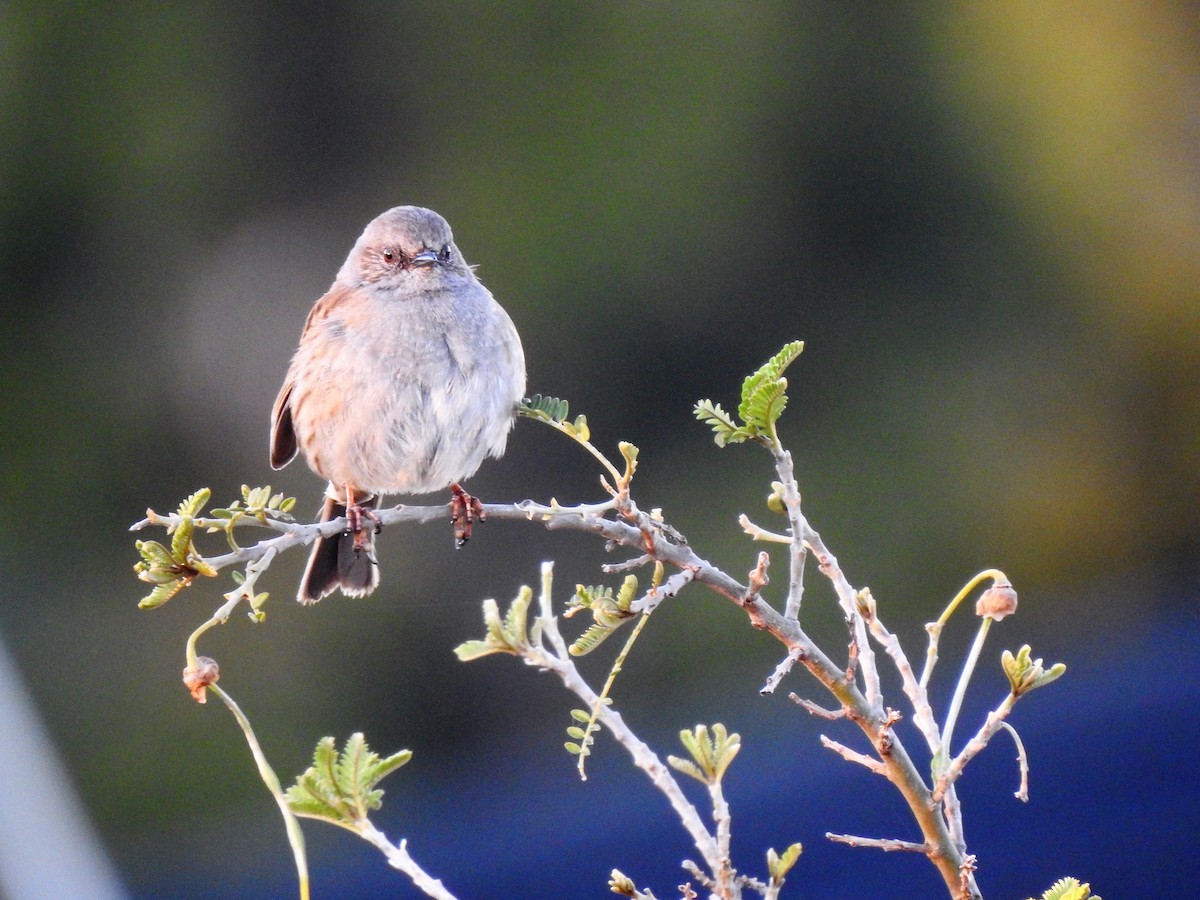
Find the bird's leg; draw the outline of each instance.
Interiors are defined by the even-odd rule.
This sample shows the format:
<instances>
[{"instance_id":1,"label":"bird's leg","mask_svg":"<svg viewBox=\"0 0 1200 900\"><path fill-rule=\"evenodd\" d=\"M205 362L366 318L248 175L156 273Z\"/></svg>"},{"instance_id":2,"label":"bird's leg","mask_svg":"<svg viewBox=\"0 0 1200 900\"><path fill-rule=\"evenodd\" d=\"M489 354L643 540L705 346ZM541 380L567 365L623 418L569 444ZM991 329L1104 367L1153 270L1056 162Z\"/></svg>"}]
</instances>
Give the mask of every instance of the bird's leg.
<instances>
[{"instance_id":1,"label":"bird's leg","mask_svg":"<svg viewBox=\"0 0 1200 900\"><path fill-rule=\"evenodd\" d=\"M373 534L379 534L382 529L382 522L373 508L359 504L356 498L356 493L351 486L347 484L346 489L347 502L346 506L347 532L354 534L354 547L356 554L369 547L369 539L363 525L364 519L374 524ZM372 495L367 495L366 499L370 500Z\"/></svg>"},{"instance_id":2,"label":"bird's leg","mask_svg":"<svg viewBox=\"0 0 1200 900\"><path fill-rule=\"evenodd\" d=\"M454 483L450 487L452 493L451 508L451 520L454 526L455 546L461 548L471 536L474 519L485 522L486 518L482 503L476 498L466 493L460 484Z\"/></svg>"}]
</instances>

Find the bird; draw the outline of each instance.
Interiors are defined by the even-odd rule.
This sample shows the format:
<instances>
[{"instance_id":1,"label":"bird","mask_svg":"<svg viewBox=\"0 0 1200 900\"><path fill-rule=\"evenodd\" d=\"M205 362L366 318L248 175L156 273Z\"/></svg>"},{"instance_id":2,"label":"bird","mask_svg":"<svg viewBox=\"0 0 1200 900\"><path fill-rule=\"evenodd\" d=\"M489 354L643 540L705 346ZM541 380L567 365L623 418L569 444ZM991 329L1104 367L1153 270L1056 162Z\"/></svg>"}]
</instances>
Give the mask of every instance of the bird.
<instances>
[{"instance_id":1,"label":"bird","mask_svg":"<svg viewBox=\"0 0 1200 900\"><path fill-rule=\"evenodd\" d=\"M501 457L526 387L525 358L515 324L461 256L447 221L433 210L415 206L397 206L368 223L330 287L310 311L271 414L270 464L278 470L301 453L314 473L328 481L320 516L322 523L345 515L348 525L344 532L316 539L297 593L298 602L311 605L337 589L350 598L371 594L380 582L373 539L379 527L376 511L384 494L426 494L450 488L452 518L459 547L470 536L472 519L483 519L482 505L461 487L487 457Z\"/></svg>"}]
</instances>

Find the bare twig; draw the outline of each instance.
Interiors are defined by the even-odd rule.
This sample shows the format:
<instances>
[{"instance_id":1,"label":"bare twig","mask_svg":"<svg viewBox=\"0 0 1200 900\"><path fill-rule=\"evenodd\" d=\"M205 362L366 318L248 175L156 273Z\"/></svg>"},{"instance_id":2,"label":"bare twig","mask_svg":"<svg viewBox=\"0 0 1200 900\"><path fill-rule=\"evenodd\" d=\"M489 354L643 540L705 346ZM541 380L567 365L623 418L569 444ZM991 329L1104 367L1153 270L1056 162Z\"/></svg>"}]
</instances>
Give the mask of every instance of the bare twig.
<instances>
[{"instance_id":1,"label":"bare twig","mask_svg":"<svg viewBox=\"0 0 1200 900\"><path fill-rule=\"evenodd\" d=\"M836 710L828 710L811 701L801 697L793 692L788 695L791 700L802 707L812 715L829 720L836 720L847 717L847 710L843 708Z\"/></svg>"},{"instance_id":2,"label":"bare twig","mask_svg":"<svg viewBox=\"0 0 1200 900\"><path fill-rule=\"evenodd\" d=\"M790 529L790 572L788 596L784 615L787 620L798 621L804 588L803 577L807 550L803 539L808 525L801 510L801 501L790 452L784 449L776 437L769 448L775 460L775 467L781 481L783 505L788 517Z\"/></svg>"},{"instance_id":3,"label":"bare twig","mask_svg":"<svg viewBox=\"0 0 1200 900\"><path fill-rule=\"evenodd\" d=\"M607 574L616 574L645 566L652 563L655 560L648 554L643 554L639 556L619 563L602 564L601 570Z\"/></svg>"},{"instance_id":4,"label":"bare twig","mask_svg":"<svg viewBox=\"0 0 1200 900\"><path fill-rule=\"evenodd\" d=\"M799 658L801 652L799 648L792 648L767 679L760 691L760 695L768 695L773 693L781 681L792 669Z\"/></svg>"},{"instance_id":5,"label":"bare twig","mask_svg":"<svg viewBox=\"0 0 1200 900\"><path fill-rule=\"evenodd\" d=\"M1017 749L1020 778L1019 788L1013 795L1023 802L1028 802L1029 798L1028 787L1028 776L1029 772L1027 755L1022 741L1017 731L1009 723L1002 721L1001 726L1008 731L1013 739Z\"/></svg>"},{"instance_id":6,"label":"bare twig","mask_svg":"<svg viewBox=\"0 0 1200 900\"><path fill-rule=\"evenodd\" d=\"M741 514L738 521L745 533L755 540L785 544L789 544L793 542L791 537L764 529L752 522L747 515Z\"/></svg>"},{"instance_id":7,"label":"bare twig","mask_svg":"<svg viewBox=\"0 0 1200 900\"><path fill-rule=\"evenodd\" d=\"M879 677L874 652L870 646L865 627L861 617L856 615L858 606L857 594L840 568L836 558L825 545L820 535L805 522L804 541L814 552L821 572L829 579L833 586L842 610L847 617L854 616L857 620L855 628L860 652L859 662L863 678L867 702L875 715L882 714L882 697Z\"/></svg>"},{"instance_id":8,"label":"bare twig","mask_svg":"<svg viewBox=\"0 0 1200 900\"><path fill-rule=\"evenodd\" d=\"M832 841L845 844L854 847L864 847L881 849L886 852L903 851L927 854L932 850L928 845L895 839L881 839L842 834L826 833L825 837Z\"/></svg>"},{"instance_id":9,"label":"bare twig","mask_svg":"<svg viewBox=\"0 0 1200 900\"><path fill-rule=\"evenodd\" d=\"M935 753L941 744L941 734L933 713L925 687L918 682L911 665L896 636L889 631L878 616L874 599L865 588L862 606L866 609L865 617L871 634L889 655L902 679L902 687L913 708L913 721L925 739L930 751Z\"/></svg>"},{"instance_id":10,"label":"bare twig","mask_svg":"<svg viewBox=\"0 0 1200 900\"><path fill-rule=\"evenodd\" d=\"M746 600L759 596L762 589L770 583L768 572L770 561L769 555L764 551L759 552L755 568L750 571L748 576L749 584Z\"/></svg>"},{"instance_id":11,"label":"bare twig","mask_svg":"<svg viewBox=\"0 0 1200 900\"><path fill-rule=\"evenodd\" d=\"M887 777L887 767L879 760L856 751L821 734L820 741L823 746L835 752L848 761L856 763L879 775Z\"/></svg>"}]
</instances>

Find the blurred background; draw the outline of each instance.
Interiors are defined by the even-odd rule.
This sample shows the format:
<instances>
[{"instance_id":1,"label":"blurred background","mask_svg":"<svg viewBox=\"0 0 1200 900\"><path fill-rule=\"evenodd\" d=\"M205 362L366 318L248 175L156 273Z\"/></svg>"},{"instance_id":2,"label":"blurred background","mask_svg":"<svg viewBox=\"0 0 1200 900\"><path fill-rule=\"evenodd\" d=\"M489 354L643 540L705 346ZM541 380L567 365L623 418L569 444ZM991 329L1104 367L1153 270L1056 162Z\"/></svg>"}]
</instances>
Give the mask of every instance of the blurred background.
<instances>
[{"instance_id":1,"label":"blurred background","mask_svg":"<svg viewBox=\"0 0 1200 900\"><path fill-rule=\"evenodd\" d=\"M911 655L923 655L924 626L976 570L1000 566L1020 591L1021 613L993 629L959 733L970 734L1005 693L998 655L1025 643L1069 674L1015 709L1032 767L1030 804L1019 804L1011 743L1001 735L961 782L967 836L985 896L1028 897L1073 874L1107 898L1170 894L1198 878L1194 771L1200 445L1200 15L1182 3L797 4L15 3L0 7L0 422L0 641L9 660L0 727L10 748L29 742L0 804L0 872L6 897L236 898L296 896L283 824L226 709L192 703L179 681L186 636L218 607L229 578L197 585L158 610L140 611L131 523L205 485L223 506L246 484L274 484L315 515L323 484L300 463L276 474L267 467L268 413L304 320L367 221L394 204L434 207L523 334L531 391L568 398L606 450L627 439L643 449L634 495L643 508L659 507L704 556L743 579L757 552L735 523L742 511L769 527L770 457L752 447L717 449L690 409L703 396L734 407L741 379L791 338L805 339L781 432L795 457L807 512L856 586L869 585ZM317 738L361 730L379 752L412 748L415 760L388 781L378 824L461 897L605 897L612 867L668 898L694 850L664 801L610 740L599 736L586 785L561 747L574 698L509 657L457 664L451 648L482 633L481 599L508 600L554 558L561 601L610 559L595 539L495 521L456 553L448 527L391 527L380 539L384 586L370 599L293 603L302 554L281 558L259 585L273 594L260 627L239 614L203 640L285 782L305 768ZM819 748L819 733L865 748L852 726L813 720L785 699L790 690L824 700L813 680L797 671L771 699L757 694L782 652L725 599L693 587L656 613L614 689L617 707L659 754L680 753L679 730L721 720L746 746L727 780L737 867L761 877L767 846L806 845L784 896L834 898L944 896L926 860L829 844L826 830L916 840L917 831L890 787ZM599 499L598 469L581 450L536 423L519 421L504 460L488 463L468 486L486 501ZM315 897L418 896L374 851L344 831L306 823ZM827 584L812 571L804 624L838 658L846 641ZM964 619L948 631L934 696L943 711L975 623ZM581 664L599 685L617 648L606 646Z\"/></svg>"}]
</instances>

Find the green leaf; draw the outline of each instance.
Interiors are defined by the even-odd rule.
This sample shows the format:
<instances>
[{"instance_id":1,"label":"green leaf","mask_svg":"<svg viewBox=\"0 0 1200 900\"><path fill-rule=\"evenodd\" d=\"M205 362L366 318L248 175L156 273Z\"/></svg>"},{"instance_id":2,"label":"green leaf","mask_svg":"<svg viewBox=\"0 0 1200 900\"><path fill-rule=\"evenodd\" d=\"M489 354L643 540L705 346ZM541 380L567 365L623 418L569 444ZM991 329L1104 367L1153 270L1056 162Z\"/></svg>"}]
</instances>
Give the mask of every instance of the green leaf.
<instances>
[{"instance_id":1,"label":"green leaf","mask_svg":"<svg viewBox=\"0 0 1200 900\"><path fill-rule=\"evenodd\" d=\"M182 565L187 565L189 557L193 550L192 543L192 537L194 530L194 522L190 516L184 516L178 525L173 536L171 548L171 555L175 562Z\"/></svg>"},{"instance_id":2,"label":"green leaf","mask_svg":"<svg viewBox=\"0 0 1200 900\"><path fill-rule=\"evenodd\" d=\"M794 843L787 848L782 855L777 854L773 848L769 849L767 854L768 870L772 883L777 885L782 883L787 874L797 861L803 849L801 843Z\"/></svg>"},{"instance_id":3,"label":"green leaf","mask_svg":"<svg viewBox=\"0 0 1200 900\"><path fill-rule=\"evenodd\" d=\"M206 487L197 491L185 499L178 508L177 512L180 517L194 517L198 515L211 497L211 490Z\"/></svg>"},{"instance_id":4,"label":"green leaf","mask_svg":"<svg viewBox=\"0 0 1200 900\"><path fill-rule=\"evenodd\" d=\"M1002 667L1009 680L1013 695L1019 696L1055 681L1065 673L1067 667L1061 663L1054 664L1049 670L1044 669L1042 659L1031 659L1031 647L1024 644L1015 656L1008 650L1003 651L1001 659Z\"/></svg>"},{"instance_id":5,"label":"green leaf","mask_svg":"<svg viewBox=\"0 0 1200 900\"><path fill-rule=\"evenodd\" d=\"M460 661L467 662L501 651L493 645L485 641L475 640L469 640L454 648L454 652Z\"/></svg>"},{"instance_id":6,"label":"green leaf","mask_svg":"<svg viewBox=\"0 0 1200 900\"><path fill-rule=\"evenodd\" d=\"M682 773L690 776L703 783L708 784L709 782L704 773L692 762L672 755L668 755L667 760L669 765Z\"/></svg>"},{"instance_id":7,"label":"green leaf","mask_svg":"<svg viewBox=\"0 0 1200 900\"><path fill-rule=\"evenodd\" d=\"M787 381L782 374L803 350L803 342L795 341L788 344L754 373L743 380L738 415L741 421L740 426L719 404L709 400L699 401L694 408L694 415L713 429L715 442L720 446L752 439L766 443L773 441L775 424L787 405Z\"/></svg>"},{"instance_id":8,"label":"green leaf","mask_svg":"<svg viewBox=\"0 0 1200 900\"><path fill-rule=\"evenodd\" d=\"M803 349L803 342L795 341L788 344L757 371L743 381L739 416L753 434L773 431L776 422L785 407L787 399L785 393L787 382L782 376L787 367L798 358Z\"/></svg>"},{"instance_id":9,"label":"green leaf","mask_svg":"<svg viewBox=\"0 0 1200 900\"><path fill-rule=\"evenodd\" d=\"M175 562L170 552L160 543L156 541L136 541L135 546L148 566L155 567L171 567Z\"/></svg>"},{"instance_id":10,"label":"green leaf","mask_svg":"<svg viewBox=\"0 0 1200 900\"><path fill-rule=\"evenodd\" d=\"M576 594L568 601L568 608L563 615L570 617L584 609L590 610L595 623L570 645L569 651L572 656L581 656L592 652L620 626L636 616L629 610L637 594L638 578L630 573L625 578L619 591L615 597L612 587L576 585Z\"/></svg>"},{"instance_id":11,"label":"green leaf","mask_svg":"<svg viewBox=\"0 0 1200 900\"><path fill-rule=\"evenodd\" d=\"M578 438L583 441L590 441L590 429L585 415L581 414L573 421L573 428Z\"/></svg>"},{"instance_id":12,"label":"green leaf","mask_svg":"<svg viewBox=\"0 0 1200 900\"><path fill-rule=\"evenodd\" d=\"M758 431L766 431L773 428L787 403L786 389L787 379L781 378L775 381L762 385L747 397L739 411L750 429Z\"/></svg>"},{"instance_id":13,"label":"green leaf","mask_svg":"<svg viewBox=\"0 0 1200 900\"><path fill-rule=\"evenodd\" d=\"M188 585L183 579L176 579L168 583L159 585L153 589L151 593L139 601L139 608L150 609L163 605Z\"/></svg>"},{"instance_id":14,"label":"green leaf","mask_svg":"<svg viewBox=\"0 0 1200 900\"><path fill-rule=\"evenodd\" d=\"M569 412L569 404L566 400L554 397L545 397L539 394L535 394L525 399L518 407L518 413L532 418L561 423L565 420Z\"/></svg>"},{"instance_id":15,"label":"green leaf","mask_svg":"<svg viewBox=\"0 0 1200 900\"><path fill-rule=\"evenodd\" d=\"M527 644L527 611L532 595L531 591L522 591L511 604L505 616L503 628L503 635L509 646L519 647Z\"/></svg>"},{"instance_id":16,"label":"green leaf","mask_svg":"<svg viewBox=\"0 0 1200 900\"><path fill-rule=\"evenodd\" d=\"M709 400L701 400L695 404L693 412L698 420L709 425L714 433L714 441L718 446L723 447L728 443L746 440L744 435L738 436L739 429L737 425L719 404Z\"/></svg>"},{"instance_id":17,"label":"green leaf","mask_svg":"<svg viewBox=\"0 0 1200 900\"><path fill-rule=\"evenodd\" d=\"M1080 884L1076 878L1063 878L1058 881L1049 889L1043 893L1041 900L1102 900L1097 896L1090 893L1090 884Z\"/></svg>"},{"instance_id":18,"label":"green leaf","mask_svg":"<svg viewBox=\"0 0 1200 900\"><path fill-rule=\"evenodd\" d=\"M746 378L743 383L742 393L743 403L749 398L766 386L779 380L787 368L800 356L804 345L802 341L793 341L786 345L774 356L754 373ZM740 407L739 412L744 421L748 421L745 413Z\"/></svg>"},{"instance_id":19,"label":"green leaf","mask_svg":"<svg viewBox=\"0 0 1200 900\"><path fill-rule=\"evenodd\" d=\"M616 600L617 608L622 612L628 613L633 601L636 597L639 583L638 578L632 574L627 574L617 595Z\"/></svg>"},{"instance_id":20,"label":"green leaf","mask_svg":"<svg viewBox=\"0 0 1200 900\"><path fill-rule=\"evenodd\" d=\"M628 481L636 471L639 452L639 448L630 442L622 441L618 443L619 451L626 462L625 480Z\"/></svg>"},{"instance_id":21,"label":"green leaf","mask_svg":"<svg viewBox=\"0 0 1200 900\"><path fill-rule=\"evenodd\" d=\"M369 811L380 808L383 791L375 786L385 777L408 762L412 756L411 751L403 750L383 759L368 749L362 733L355 733L349 738L339 755L332 737L322 738L315 747L313 765L297 778L296 783L288 789L286 796L289 806L296 815L320 819L356 831L367 818Z\"/></svg>"},{"instance_id":22,"label":"green leaf","mask_svg":"<svg viewBox=\"0 0 1200 900\"><path fill-rule=\"evenodd\" d=\"M483 610L487 634L482 641L477 640L467 641L455 648L455 653L461 661L470 661L494 653L507 653L519 655L530 646L527 630L527 611L533 595L530 587L522 586L518 595L513 601L502 620L496 600L489 598L484 601Z\"/></svg>"},{"instance_id":23,"label":"green leaf","mask_svg":"<svg viewBox=\"0 0 1200 900\"><path fill-rule=\"evenodd\" d=\"M573 656L583 656L589 654L604 642L615 631L614 627L594 623L568 647L568 653Z\"/></svg>"},{"instance_id":24,"label":"green leaf","mask_svg":"<svg viewBox=\"0 0 1200 900\"><path fill-rule=\"evenodd\" d=\"M707 784L715 784L720 782L729 765L740 750L740 737L737 733L729 734L723 724L717 723L712 726L711 736L707 725L698 725L691 731L682 731L679 736L681 741L695 762L668 756L668 763L678 770Z\"/></svg>"}]
</instances>

